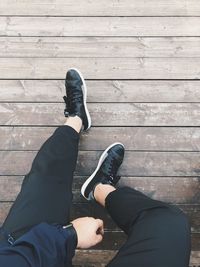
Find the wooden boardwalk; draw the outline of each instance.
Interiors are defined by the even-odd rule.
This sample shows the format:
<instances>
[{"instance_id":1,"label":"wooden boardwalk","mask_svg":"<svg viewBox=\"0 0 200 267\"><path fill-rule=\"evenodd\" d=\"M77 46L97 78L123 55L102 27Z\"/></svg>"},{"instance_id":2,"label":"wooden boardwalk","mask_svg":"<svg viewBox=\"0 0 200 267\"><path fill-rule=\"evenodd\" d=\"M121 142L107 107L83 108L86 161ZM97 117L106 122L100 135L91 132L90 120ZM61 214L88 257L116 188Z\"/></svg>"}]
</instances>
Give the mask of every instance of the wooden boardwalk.
<instances>
[{"instance_id":1,"label":"wooden boardwalk","mask_svg":"<svg viewBox=\"0 0 200 267\"><path fill-rule=\"evenodd\" d=\"M72 211L72 217L91 215L99 216L105 220L106 231L105 238L102 244L91 250L77 252L74 262L75 266L104 266L115 253L125 239L124 234L120 231L103 210L89 205L80 196L79 190L82 183L95 167L100 153L109 144L115 141L120 141L124 143L127 151L124 164L121 169L122 183L134 187L157 199L177 205L188 214L192 227L192 246L191 267L200 267L200 58L200 0L100 0L48 0L43 1L21 0L12 1L5 0L0 2L0 223L2 223L19 190L24 175L29 169L33 158L41 145L57 126L63 123L63 108L62 97L64 93L64 79L67 68L78 67L83 73L87 81L89 93L88 100L93 122L92 130L82 136L74 186L74 201Z\"/></svg>"}]
</instances>

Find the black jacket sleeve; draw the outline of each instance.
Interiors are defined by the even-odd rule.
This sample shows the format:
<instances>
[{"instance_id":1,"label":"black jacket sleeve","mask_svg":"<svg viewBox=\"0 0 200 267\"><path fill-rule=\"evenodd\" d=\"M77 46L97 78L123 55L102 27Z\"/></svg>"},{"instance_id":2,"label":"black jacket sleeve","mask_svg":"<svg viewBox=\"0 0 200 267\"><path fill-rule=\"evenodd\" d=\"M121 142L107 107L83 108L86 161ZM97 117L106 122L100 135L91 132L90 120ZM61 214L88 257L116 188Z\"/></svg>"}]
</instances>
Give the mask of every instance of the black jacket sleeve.
<instances>
[{"instance_id":1,"label":"black jacket sleeve","mask_svg":"<svg viewBox=\"0 0 200 267\"><path fill-rule=\"evenodd\" d=\"M49 225L45 223L42 223L32 228L29 232L28 232L14 242L13 245L9 245L0 249L0 266L13 267L13 266L18 267L62 267L71 266L72 258L74 256L77 243L77 237L75 229L71 225L69 228L63 229L63 227L59 225Z\"/></svg>"}]
</instances>

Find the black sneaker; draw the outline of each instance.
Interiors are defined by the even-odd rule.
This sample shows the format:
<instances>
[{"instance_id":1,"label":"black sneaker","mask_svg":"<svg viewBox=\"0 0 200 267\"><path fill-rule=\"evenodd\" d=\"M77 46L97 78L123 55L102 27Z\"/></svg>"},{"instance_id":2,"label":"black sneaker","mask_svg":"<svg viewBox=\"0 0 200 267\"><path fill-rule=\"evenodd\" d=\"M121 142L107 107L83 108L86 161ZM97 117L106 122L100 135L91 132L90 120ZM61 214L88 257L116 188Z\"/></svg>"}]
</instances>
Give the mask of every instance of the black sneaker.
<instances>
[{"instance_id":1,"label":"black sneaker","mask_svg":"<svg viewBox=\"0 0 200 267\"><path fill-rule=\"evenodd\" d=\"M72 116L78 116L82 119L83 125L84 130L88 130L91 126L91 118L89 112L87 108L86 100L87 98L87 88L84 79L82 75L77 69L73 68L72 68L67 72L65 82L66 91L66 95L63 98L66 104L66 109L65 107L64 113L65 117Z\"/></svg>"},{"instance_id":2,"label":"black sneaker","mask_svg":"<svg viewBox=\"0 0 200 267\"><path fill-rule=\"evenodd\" d=\"M119 168L123 161L124 155L125 150L123 144L119 143L115 143L111 145L102 153L97 166L95 170L92 174L85 182L82 186L81 191L81 195L88 200L95 200L94 197L94 190L96 185L100 183L105 184L109 184L113 186L115 186L121 177L117 176L117 172Z\"/></svg>"}]
</instances>

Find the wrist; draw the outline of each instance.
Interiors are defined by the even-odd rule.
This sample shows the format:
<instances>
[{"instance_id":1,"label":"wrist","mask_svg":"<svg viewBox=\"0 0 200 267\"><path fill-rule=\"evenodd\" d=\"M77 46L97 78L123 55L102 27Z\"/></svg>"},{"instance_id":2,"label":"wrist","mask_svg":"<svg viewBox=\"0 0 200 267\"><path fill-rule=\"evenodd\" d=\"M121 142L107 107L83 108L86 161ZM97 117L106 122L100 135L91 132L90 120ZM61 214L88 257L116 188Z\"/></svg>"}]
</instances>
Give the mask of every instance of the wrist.
<instances>
[{"instance_id":1,"label":"wrist","mask_svg":"<svg viewBox=\"0 0 200 267\"><path fill-rule=\"evenodd\" d=\"M63 226L63 229L67 234L68 235L70 236L70 239L73 239L73 242L76 249L78 244L78 239L77 232L72 223L71 223L65 226Z\"/></svg>"}]
</instances>

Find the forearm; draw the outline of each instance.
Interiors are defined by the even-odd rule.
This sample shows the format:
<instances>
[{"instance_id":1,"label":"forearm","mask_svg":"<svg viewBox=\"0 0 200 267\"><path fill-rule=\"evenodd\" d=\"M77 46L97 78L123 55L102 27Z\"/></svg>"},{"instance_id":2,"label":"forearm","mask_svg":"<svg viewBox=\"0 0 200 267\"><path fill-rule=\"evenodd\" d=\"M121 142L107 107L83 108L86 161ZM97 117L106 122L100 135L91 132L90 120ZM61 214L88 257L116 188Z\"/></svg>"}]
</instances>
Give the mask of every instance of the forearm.
<instances>
[{"instance_id":1,"label":"forearm","mask_svg":"<svg viewBox=\"0 0 200 267\"><path fill-rule=\"evenodd\" d=\"M48 266L55 267L65 267L71 264L72 257L74 256L75 250L77 243L77 238L75 230L72 227L64 229L58 225L54 226L43 223L33 228L26 234L14 242L15 243L11 246L6 247L0 250L0 262L2 266L11 267L15 266L26 267L44 267Z\"/></svg>"}]
</instances>

